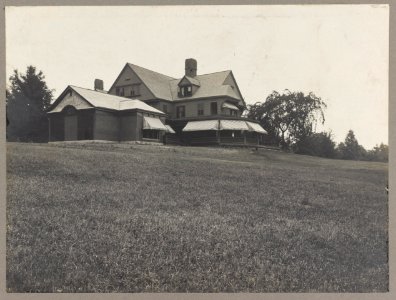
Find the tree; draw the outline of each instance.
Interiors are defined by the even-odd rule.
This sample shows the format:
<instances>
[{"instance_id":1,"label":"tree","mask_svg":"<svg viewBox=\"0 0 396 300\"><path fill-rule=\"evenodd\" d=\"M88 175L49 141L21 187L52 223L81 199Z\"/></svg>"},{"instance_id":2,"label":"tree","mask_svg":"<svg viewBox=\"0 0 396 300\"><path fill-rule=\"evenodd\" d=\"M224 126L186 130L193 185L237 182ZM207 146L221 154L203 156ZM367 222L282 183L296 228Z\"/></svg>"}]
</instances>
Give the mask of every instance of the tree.
<instances>
[{"instance_id":1,"label":"tree","mask_svg":"<svg viewBox=\"0 0 396 300\"><path fill-rule=\"evenodd\" d=\"M282 94L275 91L269 95L264 103L258 103L248 106L248 110L247 117L257 120L267 131L273 141L279 141L280 145L285 149L307 137L313 133L318 122L323 124L325 120L324 115L324 111L326 104L312 92L307 95L301 92L291 92L287 90Z\"/></svg>"},{"instance_id":2,"label":"tree","mask_svg":"<svg viewBox=\"0 0 396 300\"><path fill-rule=\"evenodd\" d=\"M359 145L354 133L353 130L349 130L347 134L344 142L339 144L338 149L339 155L341 159L356 160L360 160L364 159L366 155L366 151L363 146Z\"/></svg>"},{"instance_id":3,"label":"tree","mask_svg":"<svg viewBox=\"0 0 396 300\"><path fill-rule=\"evenodd\" d=\"M6 92L6 96L7 114L9 122L7 129L7 139L13 141L36 141L40 142L48 140L48 123L46 115L46 111L49 107L53 98L53 91L48 88L45 81L45 77L42 71L37 72L35 66L28 66L25 74L21 74L15 69L10 79L10 85Z\"/></svg>"},{"instance_id":4,"label":"tree","mask_svg":"<svg viewBox=\"0 0 396 300\"><path fill-rule=\"evenodd\" d=\"M294 152L300 154L304 154L308 155L324 157L329 158L335 158L337 154L336 149L336 145L332 138L331 132L323 132L319 133L314 133L298 141L294 146Z\"/></svg>"},{"instance_id":5,"label":"tree","mask_svg":"<svg viewBox=\"0 0 396 300\"><path fill-rule=\"evenodd\" d=\"M389 152L389 146L382 143L378 146L377 144L372 150L367 151L367 160L373 161L388 162Z\"/></svg>"}]
</instances>

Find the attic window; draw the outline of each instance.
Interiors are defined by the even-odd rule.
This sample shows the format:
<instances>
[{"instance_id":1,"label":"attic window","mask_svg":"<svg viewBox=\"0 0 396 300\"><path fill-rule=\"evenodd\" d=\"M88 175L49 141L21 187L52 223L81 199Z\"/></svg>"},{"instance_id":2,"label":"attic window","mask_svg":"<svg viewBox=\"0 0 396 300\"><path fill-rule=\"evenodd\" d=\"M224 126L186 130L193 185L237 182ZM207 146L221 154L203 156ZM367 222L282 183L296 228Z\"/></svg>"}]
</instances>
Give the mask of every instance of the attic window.
<instances>
[{"instance_id":1,"label":"attic window","mask_svg":"<svg viewBox=\"0 0 396 300\"><path fill-rule=\"evenodd\" d=\"M124 88L122 87L116 87L116 95L120 96L124 96Z\"/></svg>"},{"instance_id":2,"label":"attic window","mask_svg":"<svg viewBox=\"0 0 396 300\"><path fill-rule=\"evenodd\" d=\"M140 84L135 84L131 86L130 96L139 96L140 94Z\"/></svg>"},{"instance_id":3,"label":"attic window","mask_svg":"<svg viewBox=\"0 0 396 300\"><path fill-rule=\"evenodd\" d=\"M71 98L72 94L72 90L69 90L68 93L68 94Z\"/></svg>"},{"instance_id":4,"label":"attic window","mask_svg":"<svg viewBox=\"0 0 396 300\"><path fill-rule=\"evenodd\" d=\"M183 86L179 87L178 92L178 96L181 97L185 97L192 96L192 85L186 85L188 86Z\"/></svg>"}]
</instances>

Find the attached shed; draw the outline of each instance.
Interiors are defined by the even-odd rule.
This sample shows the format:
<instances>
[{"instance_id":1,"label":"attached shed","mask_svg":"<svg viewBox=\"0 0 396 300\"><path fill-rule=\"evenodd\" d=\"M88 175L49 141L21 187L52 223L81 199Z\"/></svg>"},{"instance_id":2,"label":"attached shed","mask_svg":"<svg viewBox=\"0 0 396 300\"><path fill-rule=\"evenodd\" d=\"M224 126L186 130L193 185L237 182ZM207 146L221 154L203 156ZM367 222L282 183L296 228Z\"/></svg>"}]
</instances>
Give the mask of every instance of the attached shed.
<instances>
[{"instance_id":1,"label":"attached shed","mask_svg":"<svg viewBox=\"0 0 396 300\"><path fill-rule=\"evenodd\" d=\"M103 91L98 91L72 86L68 86L65 90L52 105L48 113L49 123L49 141L58 141L89 140L124 141L140 141L144 140L153 141L161 141L163 136L169 129L164 125L165 121L165 114L162 112L137 99L130 99L109 94Z\"/></svg>"}]
</instances>

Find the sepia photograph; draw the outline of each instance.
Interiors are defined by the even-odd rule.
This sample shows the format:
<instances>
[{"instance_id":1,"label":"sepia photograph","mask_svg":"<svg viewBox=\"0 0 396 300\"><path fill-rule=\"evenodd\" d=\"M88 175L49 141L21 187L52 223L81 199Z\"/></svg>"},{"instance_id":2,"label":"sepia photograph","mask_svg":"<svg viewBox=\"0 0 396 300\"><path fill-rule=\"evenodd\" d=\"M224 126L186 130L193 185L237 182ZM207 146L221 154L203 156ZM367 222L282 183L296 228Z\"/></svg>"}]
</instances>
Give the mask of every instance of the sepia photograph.
<instances>
[{"instance_id":1,"label":"sepia photograph","mask_svg":"<svg viewBox=\"0 0 396 300\"><path fill-rule=\"evenodd\" d=\"M389 4L287 5L5 6L6 104L6 293L389 293L389 181L388 176L389 146Z\"/></svg>"}]
</instances>

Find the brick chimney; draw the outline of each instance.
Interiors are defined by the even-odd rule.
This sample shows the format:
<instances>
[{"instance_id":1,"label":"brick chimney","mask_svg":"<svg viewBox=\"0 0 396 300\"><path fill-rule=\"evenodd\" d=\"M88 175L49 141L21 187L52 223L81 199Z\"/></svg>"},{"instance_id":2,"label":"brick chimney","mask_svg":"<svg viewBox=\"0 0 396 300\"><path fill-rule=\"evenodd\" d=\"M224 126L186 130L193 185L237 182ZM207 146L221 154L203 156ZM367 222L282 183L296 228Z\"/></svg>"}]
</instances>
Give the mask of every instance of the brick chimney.
<instances>
[{"instance_id":1,"label":"brick chimney","mask_svg":"<svg viewBox=\"0 0 396 300\"><path fill-rule=\"evenodd\" d=\"M197 61L195 59L191 58L185 60L185 75L191 77L195 77L197 74Z\"/></svg>"},{"instance_id":2,"label":"brick chimney","mask_svg":"<svg viewBox=\"0 0 396 300\"><path fill-rule=\"evenodd\" d=\"M95 79L94 84L94 90L103 91L104 87L104 83L103 80L99 79Z\"/></svg>"}]
</instances>

